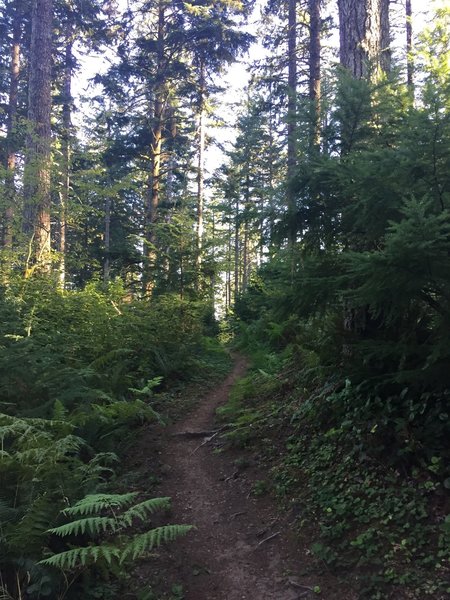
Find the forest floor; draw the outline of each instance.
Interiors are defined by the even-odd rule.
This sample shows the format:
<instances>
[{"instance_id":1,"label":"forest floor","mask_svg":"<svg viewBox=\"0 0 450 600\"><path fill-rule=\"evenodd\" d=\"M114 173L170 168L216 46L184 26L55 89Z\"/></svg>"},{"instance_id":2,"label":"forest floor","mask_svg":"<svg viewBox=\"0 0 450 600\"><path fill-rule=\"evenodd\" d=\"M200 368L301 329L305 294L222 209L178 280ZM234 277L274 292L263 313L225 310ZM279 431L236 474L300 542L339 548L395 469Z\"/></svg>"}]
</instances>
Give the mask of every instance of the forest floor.
<instances>
[{"instance_id":1,"label":"forest floor","mask_svg":"<svg viewBox=\"0 0 450 600\"><path fill-rule=\"evenodd\" d=\"M289 512L281 514L273 498L263 493L261 483L267 476L251 454L225 446L220 434L207 434L221 428L215 421L216 408L226 403L233 384L244 375L248 364L243 357L237 357L231 373L201 400L193 411L163 432L157 442L159 449L155 457L155 436L145 432L132 451L135 463L141 471L155 472L155 461L159 463L163 477L157 488L158 495L172 497L172 509L168 519L170 523L195 525L194 529L185 537L160 550L157 555L141 566L135 576L135 585L141 589L156 585L154 599L166 598L193 600L296 600L300 599L349 600L356 598L346 584L329 573L323 564L318 564L308 547L314 540L302 540L298 533L293 531L295 516ZM195 431L200 435L189 435Z\"/></svg>"}]
</instances>

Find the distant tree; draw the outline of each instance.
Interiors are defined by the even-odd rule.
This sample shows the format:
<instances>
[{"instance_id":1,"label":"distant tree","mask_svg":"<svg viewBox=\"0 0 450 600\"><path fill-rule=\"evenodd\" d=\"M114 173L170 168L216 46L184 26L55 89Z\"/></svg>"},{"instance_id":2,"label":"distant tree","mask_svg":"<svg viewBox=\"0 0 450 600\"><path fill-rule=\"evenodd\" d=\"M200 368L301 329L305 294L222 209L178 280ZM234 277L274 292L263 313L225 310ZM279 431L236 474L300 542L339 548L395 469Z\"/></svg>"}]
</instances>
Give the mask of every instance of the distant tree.
<instances>
[{"instance_id":1,"label":"distant tree","mask_svg":"<svg viewBox=\"0 0 450 600\"><path fill-rule=\"evenodd\" d=\"M288 209L293 215L296 211L295 198L290 183L296 173L297 159L297 129L296 125L297 113L297 0L289 0L288 5L288 35L287 39L288 53L288 82L287 95L288 99L287 112L287 203ZM295 241L295 237L296 233L294 229L290 230L289 238L292 245Z\"/></svg>"},{"instance_id":2,"label":"distant tree","mask_svg":"<svg viewBox=\"0 0 450 600\"><path fill-rule=\"evenodd\" d=\"M54 35L55 45L53 76L53 109L55 145L52 194L55 200L53 211L57 225L54 229L53 240L53 247L58 253L58 265L60 285L64 289L66 276L66 254L67 222L70 210L73 147L76 141L75 129L72 124L72 116L74 108L74 100L72 90L73 78L79 68L74 52L74 44L84 50L104 48L106 43L114 43L114 37L108 30L108 22L114 15L106 6L102 7L97 0L74 0L73 2L59 1L55 3Z\"/></svg>"},{"instance_id":3,"label":"distant tree","mask_svg":"<svg viewBox=\"0 0 450 600\"><path fill-rule=\"evenodd\" d=\"M321 31L322 27L321 18L321 0L309 0L308 5L310 22L309 27L309 97L311 104L311 122L310 145L311 150L320 148L321 102Z\"/></svg>"},{"instance_id":4,"label":"distant tree","mask_svg":"<svg viewBox=\"0 0 450 600\"><path fill-rule=\"evenodd\" d=\"M222 0L210 4L201 1L186 5L189 22L187 34L187 51L193 56L193 76L197 83L197 112L196 116L197 124L197 224L197 284L199 284L204 231L204 197L205 193L204 178L204 159L206 135L207 99L211 92L211 83L213 77L222 71L225 65L229 64L236 60L238 54L247 50L252 39L252 35L239 30L235 18L240 17L245 19L248 15L252 2L246 1L237 4L229 0Z\"/></svg>"},{"instance_id":5,"label":"distant tree","mask_svg":"<svg viewBox=\"0 0 450 600\"><path fill-rule=\"evenodd\" d=\"M18 129L18 116L19 82L21 71L21 52L24 18L24 8L22 0L16 0L11 4L12 14L10 49L9 86L8 97L6 131L6 144L4 165L5 169L4 206L3 246L11 250L13 243L14 229L13 225L16 214L16 195L15 182Z\"/></svg>"},{"instance_id":6,"label":"distant tree","mask_svg":"<svg viewBox=\"0 0 450 600\"><path fill-rule=\"evenodd\" d=\"M413 47L413 43L412 39L413 35L412 24L412 4L411 0L406 0L405 6L406 28L406 41L407 63L407 83L411 94L414 95L414 66L412 54Z\"/></svg>"}]
</instances>

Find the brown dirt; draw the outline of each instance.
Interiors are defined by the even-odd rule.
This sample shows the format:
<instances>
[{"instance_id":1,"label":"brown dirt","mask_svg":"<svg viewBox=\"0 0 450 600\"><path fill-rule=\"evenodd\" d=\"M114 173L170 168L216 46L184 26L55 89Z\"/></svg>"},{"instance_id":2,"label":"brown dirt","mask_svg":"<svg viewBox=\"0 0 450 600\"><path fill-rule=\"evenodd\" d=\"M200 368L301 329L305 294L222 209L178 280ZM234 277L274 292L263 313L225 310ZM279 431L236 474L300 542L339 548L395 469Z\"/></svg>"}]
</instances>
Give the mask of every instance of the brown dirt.
<instances>
[{"instance_id":1,"label":"brown dirt","mask_svg":"<svg viewBox=\"0 0 450 600\"><path fill-rule=\"evenodd\" d=\"M254 497L254 483L266 477L254 460L246 460L247 468L238 469L241 452L227 450L223 452L214 451L219 436L200 447L204 440L201 436L194 438L177 434L190 431L207 431L215 428L215 410L227 401L230 390L235 381L244 375L247 365L244 358L238 357L229 376L202 400L191 414L171 427L161 442L161 453L159 457L164 475L162 483L158 489L158 495L172 497L172 508L169 523L193 524L196 528L184 538L178 540L141 568L137 576L142 585L154 582L162 574L166 590L174 584L182 585L185 600L290 600L320 598L327 600L352 600L355 596L339 581L314 561L305 541L301 541L292 531L294 516L290 514L280 515L269 497ZM146 441L145 436L138 444L141 453L145 453L145 447L155 443L154 439ZM320 586L320 596L312 591L315 586ZM151 455L146 454L146 462L150 461Z\"/></svg>"}]
</instances>

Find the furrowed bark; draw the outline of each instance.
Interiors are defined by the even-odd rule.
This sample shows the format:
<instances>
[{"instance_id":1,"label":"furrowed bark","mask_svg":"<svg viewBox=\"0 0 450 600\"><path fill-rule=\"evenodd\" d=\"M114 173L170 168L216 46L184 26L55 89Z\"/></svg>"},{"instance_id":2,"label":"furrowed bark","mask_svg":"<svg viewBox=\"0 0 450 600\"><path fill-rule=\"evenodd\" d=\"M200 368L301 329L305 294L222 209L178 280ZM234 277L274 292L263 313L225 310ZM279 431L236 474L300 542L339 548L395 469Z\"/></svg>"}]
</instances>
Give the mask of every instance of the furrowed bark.
<instances>
[{"instance_id":1,"label":"furrowed bark","mask_svg":"<svg viewBox=\"0 0 450 600\"><path fill-rule=\"evenodd\" d=\"M28 246L25 275L30 276L35 270L50 272L51 238L51 223L50 219L51 197L51 68L53 0L34 0L32 10L32 32L30 56L29 92L27 148L24 181L24 230Z\"/></svg>"}]
</instances>

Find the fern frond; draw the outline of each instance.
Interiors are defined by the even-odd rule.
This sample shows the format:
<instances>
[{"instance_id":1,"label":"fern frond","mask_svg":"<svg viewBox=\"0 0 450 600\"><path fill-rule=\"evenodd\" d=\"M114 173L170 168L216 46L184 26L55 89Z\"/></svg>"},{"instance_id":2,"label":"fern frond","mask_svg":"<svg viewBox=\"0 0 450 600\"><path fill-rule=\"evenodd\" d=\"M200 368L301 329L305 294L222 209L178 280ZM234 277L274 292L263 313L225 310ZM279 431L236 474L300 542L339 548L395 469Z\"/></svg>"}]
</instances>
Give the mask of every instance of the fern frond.
<instances>
[{"instance_id":1,"label":"fern frond","mask_svg":"<svg viewBox=\"0 0 450 600\"><path fill-rule=\"evenodd\" d=\"M14 600L14 598L5 587L1 586L0 587L0 600Z\"/></svg>"},{"instance_id":2,"label":"fern frond","mask_svg":"<svg viewBox=\"0 0 450 600\"><path fill-rule=\"evenodd\" d=\"M56 455L62 456L68 453L77 453L81 447L86 446L86 441L82 438L78 436L72 435L68 435L54 442L54 447L56 451Z\"/></svg>"},{"instance_id":3,"label":"fern frond","mask_svg":"<svg viewBox=\"0 0 450 600\"><path fill-rule=\"evenodd\" d=\"M39 434L29 438L25 442L22 438L18 441L23 442L24 449L16 452L14 456L17 461L22 464L46 465L54 463L64 458L69 454L73 455L78 453L81 447L87 444L82 438L70 434L60 439L55 440L51 435L44 435L41 431Z\"/></svg>"},{"instance_id":4,"label":"fern frond","mask_svg":"<svg viewBox=\"0 0 450 600\"><path fill-rule=\"evenodd\" d=\"M121 462L117 454L113 452L99 452L89 461L89 465L98 465L103 467L109 464L117 463Z\"/></svg>"},{"instance_id":5,"label":"fern frond","mask_svg":"<svg viewBox=\"0 0 450 600\"><path fill-rule=\"evenodd\" d=\"M130 401L126 400L115 401L107 405L92 404L92 409L104 420L102 421L113 423L113 422L124 423L136 419L151 421L156 420L161 422L161 416L151 407L145 401L138 399Z\"/></svg>"},{"instance_id":6,"label":"fern frond","mask_svg":"<svg viewBox=\"0 0 450 600\"><path fill-rule=\"evenodd\" d=\"M117 518L96 516L77 520L48 530L49 533L55 534L61 537L65 537L71 535L78 535L87 533L91 535L96 535L108 532L113 532L117 530Z\"/></svg>"},{"instance_id":7,"label":"fern frond","mask_svg":"<svg viewBox=\"0 0 450 600\"><path fill-rule=\"evenodd\" d=\"M170 498L166 497L158 498L149 499L133 506L130 508L120 516L121 523L126 526L131 526L134 519L145 520L148 515L162 509L166 509L170 507Z\"/></svg>"},{"instance_id":8,"label":"fern frond","mask_svg":"<svg viewBox=\"0 0 450 600\"><path fill-rule=\"evenodd\" d=\"M61 400L57 399L54 404L53 413L53 419L61 421L66 419L67 417L67 410L63 403L62 404Z\"/></svg>"},{"instance_id":9,"label":"fern frond","mask_svg":"<svg viewBox=\"0 0 450 600\"><path fill-rule=\"evenodd\" d=\"M97 514L106 509L114 509L123 508L131 504L137 496L137 491L124 494L96 494L88 495L71 507L67 508L63 511L64 515L69 516L90 515Z\"/></svg>"},{"instance_id":10,"label":"fern frond","mask_svg":"<svg viewBox=\"0 0 450 600\"><path fill-rule=\"evenodd\" d=\"M132 392L139 395L148 396L152 395L154 388L159 386L163 380L163 376L157 376L152 379L147 381L147 382L142 389L132 388L127 388Z\"/></svg>"},{"instance_id":11,"label":"fern frond","mask_svg":"<svg viewBox=\"0 0 450 600\"><path fill-rule=\"evenodd\" d=\"M0 423L5 426L10 426L11 431L25 433L30 427L32 430L43 431L49 429L68 428L72 429L76 428L68 422L63 420L49 419L33 417L25 417L21 418L3 413L0 413Z\"/></svg>"},{"instance_id":12,"label":"fern frond","mask_svg":"<svg viewBox=\"0 0 450 600\"><path fill-rule=\"evenodd\" d=\"M82 464L77 467L77 474L79 474L85 486L92 483L94 484L105 480L108 475L112 475L115 473L114 469L100 464L93 461L86 464Z\"/></svg>"},{"instance_id":13,"label":"fern frond","mask_svg":"<svg viewBox=\"0 0 450 600\"><path fill-rule=\"evenodd\" d=\"M56 567L62 570L73 570L80 566L84 566L104 561L109 565L115 560L120 560L120 550L116 547L108 545L102 545L100 546L91 546L76 548L54 555L46 559L39 561L38 564Z\"/></svg>"},{"instance_id":14,"label":"fern frond","mask_svg":"<svg viewBox=\"0 0 450 600\"><path fill-rule=\"evenodd\" d=\"M105 533L116 534L115 539L108 544L94 545L75 548L52 556L38 563L44 565L57 567L63 570L73 570L78 567L103 561L110 564L114 559L121 563L129 559L135 560L161 544L172 541L188 532L193 527L185 525L166 525L135 536L131 538L124 529L132 524L135 519L143 520L151 513L170 506L170 498L165 497L146 500L135 505L130 506L136 500L137 491L125 494L95 494L86 496L73 506L61 512L66 516L80 516L84 517L61 526L50 529L45 533L57 535L63 538L87 533L93 536L100 536ZM105 510L109 510L113 512L112 516L102 516L98 514Z\"/></svg>"},{"instance_id":15,"label":"fern frond","mask_svg":"<svg viewBox=\"0 0 450 600\"><path fill-rule=\"evenodd\" d=\"M132 350L124 348L116 348L101 356L97 358L90 363L89 368L97 370L102 369L110 363L111 364L112 362L132 354L133 352Z\"/></svg>"},{"instance_id":16,"label":"fern frond","mask_svg":"<svg viewBox=\"0 0 450 600\"><path fill-rule=\"evenodd\" d=\"M53 498L46 494L43 494L35 499L32 504L28 507L22 518L15 526L7 541L9 547L14 554L22 554L28 556L35 554L39 555L45 540L48 536L48 531L49 526L54 524L59 507Z\"/></svg>"},{"instance_id":17,"label":"fern frond","mask_svg":"<svg viewBox=\"0 0 450 600\"><path fill-rule=\"evenodd\" d=\"M192 528L192 526L184 525L168 525L159 527L142 534L135 536L123 551L120 560L121 564L122 563L129 559L135 560L154 548L158 547L163 543L167 543L187 534Z\"/></svg>"},{"instance_id":18,"label":"fern frond","mask_svg":"<svg viewBox=\"0 0 450 600\"><path fill-rule=\"evenodd\" d=\"M0 522L3 526L6 522L7 523L11 522L15 520L19 514L19 510L9 505L10 504L3 499L0 499ZM1 454L0 457L1 459Z\"/></svg>"}]
</instances>

